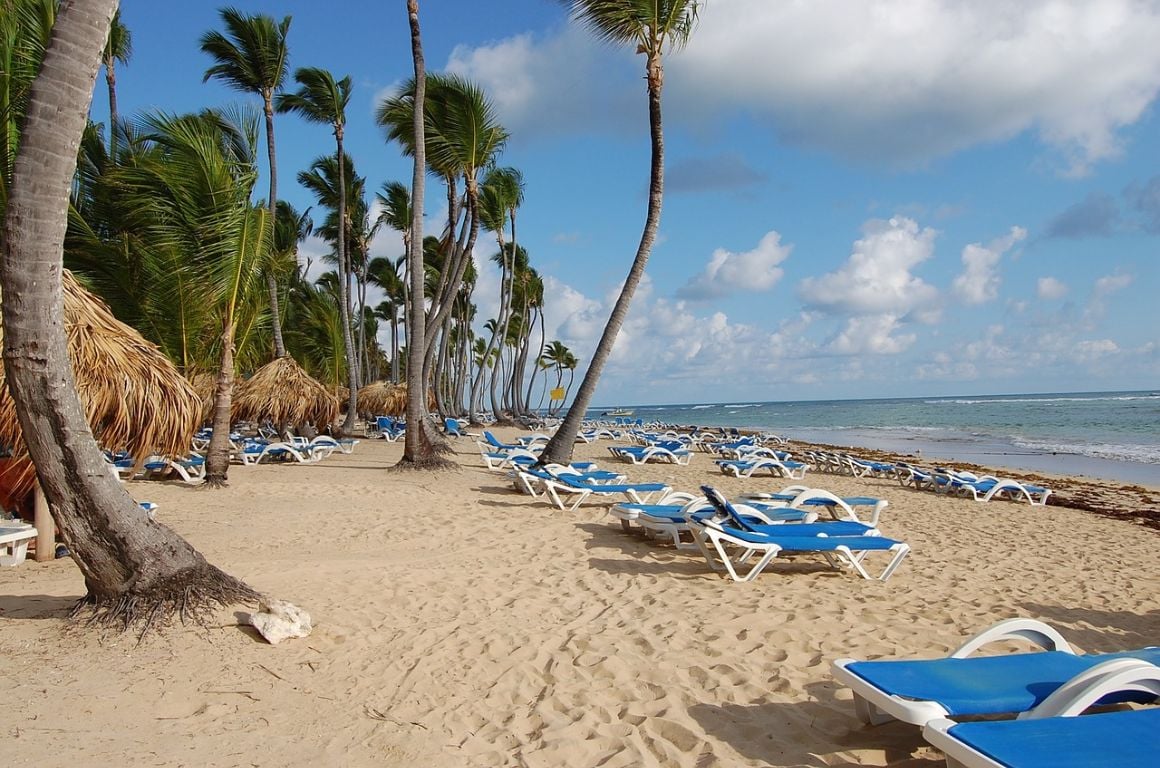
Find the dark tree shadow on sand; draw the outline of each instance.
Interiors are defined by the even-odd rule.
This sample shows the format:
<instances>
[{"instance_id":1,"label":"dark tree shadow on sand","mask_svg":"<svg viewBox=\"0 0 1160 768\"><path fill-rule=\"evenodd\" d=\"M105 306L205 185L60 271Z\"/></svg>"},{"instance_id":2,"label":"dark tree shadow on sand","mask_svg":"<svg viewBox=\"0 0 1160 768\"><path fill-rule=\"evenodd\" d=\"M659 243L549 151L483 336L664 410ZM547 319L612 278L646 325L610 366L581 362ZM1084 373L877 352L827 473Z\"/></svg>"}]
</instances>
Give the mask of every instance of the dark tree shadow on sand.
<instances>
[{"instance_id":1,"label":"dark tree shadow on sand","mask_svg":"<svg viewBox=\"0 0 1160 768\"><path fill-rule=\"evenodd\" d=\"M81 596L67 597L44 595L28 595L16 596L0 595L0 617L15 619L65 619Z\"/></svg>"}]
</instances>

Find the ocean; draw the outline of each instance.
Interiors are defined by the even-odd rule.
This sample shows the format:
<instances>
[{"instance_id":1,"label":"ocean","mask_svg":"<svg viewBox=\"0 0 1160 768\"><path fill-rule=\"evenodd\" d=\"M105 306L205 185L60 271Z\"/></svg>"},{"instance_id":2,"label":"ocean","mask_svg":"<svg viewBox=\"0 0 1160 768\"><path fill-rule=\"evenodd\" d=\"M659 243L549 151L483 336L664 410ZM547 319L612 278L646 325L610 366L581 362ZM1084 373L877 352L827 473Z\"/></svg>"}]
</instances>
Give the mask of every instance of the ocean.
<instances>
[{"instance_id":1,"label":"ocean","mask_svg":"<svg viewBox=\"0 0 1160 768\"><path fill-rule=\"evenodd\" d=\"M749 429L772 432L793 439L853 448L873 448L935 460L958 460L982 465L1090 477L1160 487L1160 391L1137 391L885 399L617 406L633 410L633 418L673 424ZM588 412L593 418L612 408L595 406Z\"/></svg>"}]
</instances>

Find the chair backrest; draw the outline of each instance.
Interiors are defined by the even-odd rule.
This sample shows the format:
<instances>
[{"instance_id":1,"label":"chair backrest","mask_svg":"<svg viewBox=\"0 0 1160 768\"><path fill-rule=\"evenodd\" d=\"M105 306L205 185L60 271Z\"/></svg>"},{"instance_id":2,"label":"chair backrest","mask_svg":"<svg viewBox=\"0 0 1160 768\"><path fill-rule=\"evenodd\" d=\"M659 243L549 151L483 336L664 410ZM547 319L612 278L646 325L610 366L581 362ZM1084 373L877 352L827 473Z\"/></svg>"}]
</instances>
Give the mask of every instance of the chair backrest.
<instances>
[{"instance_id":1,"label":"chair backrest","mask_svg":"<svg viewBox=\"0 0 1160 768\"><path fill-rule=\"evenodd\" d=\"M501 442L488 430L484 430L483 435L486 441L492 446L502 448L506 448L506 445Z\"/></svg>"},{"instance_id":2,"label":"chair backrest","mask_svg":"<svg viewBox=\"0 0 1160 768\"><path fill-rule=\"evenodd\" d=\"M449 417L444 419L444 426L446 434L456 436L462 436L462 433L460 432L458 420Z\"/></svg>"},{"instance_id":3,"label":"chair backrest","mask_svg":"<svg viewBox=\"0 0 1160 768\"><path fill-rule=\"evenodd\" d=\"M717 512L730 522L732 526L747 532L756 532L754 528L743 518L726 498L717 489L704 484L701 488L707 500Z\"/></svg>"}]
</instances>

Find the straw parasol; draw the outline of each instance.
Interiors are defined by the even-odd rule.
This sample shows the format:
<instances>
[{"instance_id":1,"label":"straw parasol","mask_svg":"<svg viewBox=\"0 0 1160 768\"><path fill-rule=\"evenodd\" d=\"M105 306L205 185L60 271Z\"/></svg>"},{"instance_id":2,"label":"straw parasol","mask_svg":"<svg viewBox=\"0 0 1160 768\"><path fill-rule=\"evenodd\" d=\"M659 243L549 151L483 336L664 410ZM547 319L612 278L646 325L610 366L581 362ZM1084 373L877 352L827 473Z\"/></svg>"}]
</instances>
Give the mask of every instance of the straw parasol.
<instances>
[{"instance_id":1,"label":"straw parasol","mask_svg":"<svg viewBox=\"0 0 1160 768\"><path fill-rule=\"evenodd\" d=\"M131 327L117 320L106 305L82 287L66 269L62 276L64 299L64 321L69 353L79 396L98 444L107 450L126 451L139 459L151 454L187 455L202 405L195 391L166 356ZM15 406L7 387L4 369L0 366L0 444L11 447L13 459L4 464L0 489L5 502L15 507L27 500L36 483L31 461L26 456Z\"/></svg>"},{"instance_id":2,"label":"straw parasol","mask_svg":"<svg viewBox=\"0 0 1160 768\"><path fill-rule=\"evenodd\" d=\"M216 376L208 372L199 372L191 375L187 372L187 377L201 401L200 424L206 424L211 420L216 391Z\"/></svg>"},{"instance_id":3,"label":"straw parasol","mask_svg":"<svg viewBox=\"0 0 1160 768\"><path fill-rule=\"evenodd\" d=\"M320 429L330 425L337 417L339 405L337 398L328 391L326 387L312 377L290 357L286 356L275 359L256 371L249 379L237 383L232 400L232 420L259 422L270 420L280 428L286 425L297 425L310 422Z\"/></svg>"},{"instance_id":4,"label":"straw parasol","mask_svg":"<svg viewBox=\"0 0 1160 768\"><path fill-rule=\"evenodd\" d=\"M394 384L384 381L379 381L365 386L358 391L358 406L361 413L367 415L388 415L398 417L405 416L408 390L406 384ZM428 391L428 410L433 411L437 406L433 393Z\"/></svg>"}]
</instances>

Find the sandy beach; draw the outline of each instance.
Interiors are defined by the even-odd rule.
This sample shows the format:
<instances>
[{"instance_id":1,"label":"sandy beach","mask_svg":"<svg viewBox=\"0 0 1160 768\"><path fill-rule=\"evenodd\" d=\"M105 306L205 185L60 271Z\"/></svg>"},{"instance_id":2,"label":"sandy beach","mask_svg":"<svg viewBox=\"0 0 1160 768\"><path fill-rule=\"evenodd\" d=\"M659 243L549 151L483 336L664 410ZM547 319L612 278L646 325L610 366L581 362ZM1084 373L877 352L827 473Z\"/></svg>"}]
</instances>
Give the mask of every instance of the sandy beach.
<instances>
[{"instance_id":1,"label":"sandy beach","mask_svg":"<svg viewBox=\"0 0 1160 768\"><path fill-rule=\"evenodd\" d=\"M1028 616L1045 619L1086 652L1160 643L1160 575L1156 568L1157 532L1140 523L1133 511L1154 509L1158 491L1045 479L1065 496L1125 511L1119 519L1068 507L973 501L902 488L894 481L810 473L805 482L844 495L876 495L890 501L879 528L911 545L913 553L889 582L865 581L806 558L776 562L753 583L733 583L711 572L701 557L624 533L599 500L567 513L515 492L504 475L484 469L473 440L455 442L459 472L389 473L403 446L365 439L351 455L336 454L315 465L231 467L229 488L217 491L140 480L127 485L136 498L160 503L158 519L184 535L214 563L269 595L294 602L313 615L313 635L270 647L226 610L210 628L178 627L145 640L69 628L63 618L84 587L70 559L0 569L0 689L5 706L5 759L14 765L509 766L941 766L944 760L911 725L863 728L854 716L850 693L830 678L834 658L945 654L971 633L1005 617ZM790 481L726 478L703 453L688 465L623 466L610 457L606 442L578 446L576 457L691 492L707 481L728 494L777 490Z\"/></svg>"}]
</instances>

